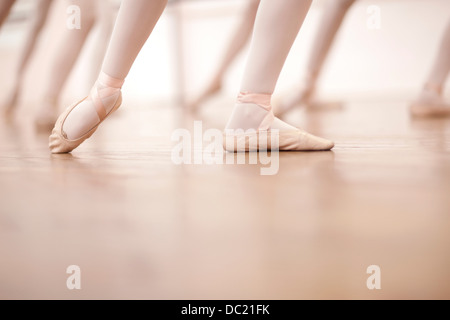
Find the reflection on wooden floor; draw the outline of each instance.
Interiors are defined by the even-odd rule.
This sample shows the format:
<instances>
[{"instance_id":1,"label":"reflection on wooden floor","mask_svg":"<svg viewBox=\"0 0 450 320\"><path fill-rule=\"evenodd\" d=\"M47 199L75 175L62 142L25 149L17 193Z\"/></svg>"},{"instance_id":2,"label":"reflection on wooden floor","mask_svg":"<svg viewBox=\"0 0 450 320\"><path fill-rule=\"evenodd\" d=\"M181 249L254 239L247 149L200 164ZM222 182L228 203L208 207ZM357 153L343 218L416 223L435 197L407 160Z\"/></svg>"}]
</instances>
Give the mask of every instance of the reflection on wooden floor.
<instances>
[{"instance_id":1,"label":"reflection on wooden floor","mask_svg":"<svg viewBox=\"0 0 450 320\"><path fill-rule=\"evenodd\" d=\"M260 165L175 165L171 160L171 134L175 128L189 127L193 119L182 122L180 110L169 106L154 107L125 98L124 107L101 128L96 136L70 155L50 155L47 148L47 135L36 134L28 120L0 123L0 298L103 298L196 299L411 298L450 298L450 119L432 120L410 120L405 103L349 104L342 110L293 113L291 122L312 132L336 140L336 148L331 152L279 154L279 173L273 176L260 176ZM203 112L204 126L222 128L230 109L228 100ZM371 265L381 266L381 291L369 291L366 286L366 268ZM80 265L82 290L69 291L66 287L68 265Z\"/></svg>"}]
</instances>

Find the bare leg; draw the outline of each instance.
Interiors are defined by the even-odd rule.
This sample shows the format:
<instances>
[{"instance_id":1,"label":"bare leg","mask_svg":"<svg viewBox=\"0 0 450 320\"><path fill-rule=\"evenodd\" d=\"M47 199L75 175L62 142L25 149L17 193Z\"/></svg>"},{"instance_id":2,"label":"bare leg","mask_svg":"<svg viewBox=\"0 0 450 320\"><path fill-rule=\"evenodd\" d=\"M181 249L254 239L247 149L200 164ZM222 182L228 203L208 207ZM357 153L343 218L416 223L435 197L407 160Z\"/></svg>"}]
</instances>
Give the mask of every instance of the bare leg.
<instances>
[{"instance_id":1,"label":"bare leg","mask_svg":"<svg viewBox=\"0 0 450 320\"><path fill-rule=\"evenodd\" d=\"M440 46L439 50L427 80L419 96L411 106L411 114L418 116L445 116L450 115L450 104L444 101L442 95L444 85L450 70L450 20L446 27Z\"/></svg>"},{"instance_id":2,"label":"bare leg","mask_svg":"<svg viewBox=\"0 0 450 320\"><path fill-rule=\"evenodd\" d=\"M319 24L319 29L309 55L304 83L298 91L294 92L292 96L287 98L277 110L277 115L282 115L297 106L310 103L315 90L317 81L324 63L332 45L336 35L349 9L356 0L329 0L329 2L324 10L321 20Z\"/></svg>"},{"instance_id":3,"label":"bare leg","mask_svg":"<svg viewBox=\"0 0 450 320\"><path fill-rule=\"evenodd\" d=\"M33 20L30 27L30 31L27 37L25 45L19 61L18 68L12 91L7 101L6 106L6 113L11 114L17 104L21 89L26 68L29 62L36 45L37 40L47 19L49 10L51 6L52 0L38 0L37 4L36 11L33 15L34 19Z\"/></svg>"},{"instance_id":4,"label":"bare leg","mask_svg":"<svg viewBox=\"0 0 450 320\"><path fill-rule=\"evenodd\" d=\"M16 0L3 0L1 1L0 2L0 27L1 27L8 16L13 5L14 5L15 1Z\"/></svg>"},{"instance_id":5,"label":"bare leg","mask_svg":"<svg viewBox=\"0 0 450 320\"><path fill-rule=\"evenodd\" d=\"M311 4L311 0L286 0L280 1L262 0L257 14L250 51L241 86L241 93L226 127L226 133L238 130L246 130L253 129L261 132L278 130L282 132L287 132L286 136L290 141L287 146L291 150L321 150L333 148L333 143L324 139L318 138L301 131L274 117L269 103L287 56L302 24ZM280 140L280 150L285 150L282 145L284 141Z\"/></svg>"},{"instance_id":6,"label":"bare leg","mask_svg":"<svg viewBox=\"0 0 450 320\"><path fill-rule=\"evenodd\" d=\"M105 58L101 73L88 98L80 102L61 115L50 138L50 147L53 153L69 152L75 148L91 135L98 124L120 105L121 87L143 45L149 36L167 4L167 0L123 0Z\"/></svg>"},{"instance_id":7,"label":"bare leg","mask_svg":"<svg viewBox=\"0 0 450 320\"><path fill-rule=\"evenodd\" d=\"M238 54L240 53L247 43L251 36L260 0L248 0L248 4L243 15L242 19L236 29L226 52L217 69L213 75L207 87L193 102L188 105L188 109L192 111L196 111L200 104L221 89L223 78L226 72Z\"/></svg>"}]
</instances>

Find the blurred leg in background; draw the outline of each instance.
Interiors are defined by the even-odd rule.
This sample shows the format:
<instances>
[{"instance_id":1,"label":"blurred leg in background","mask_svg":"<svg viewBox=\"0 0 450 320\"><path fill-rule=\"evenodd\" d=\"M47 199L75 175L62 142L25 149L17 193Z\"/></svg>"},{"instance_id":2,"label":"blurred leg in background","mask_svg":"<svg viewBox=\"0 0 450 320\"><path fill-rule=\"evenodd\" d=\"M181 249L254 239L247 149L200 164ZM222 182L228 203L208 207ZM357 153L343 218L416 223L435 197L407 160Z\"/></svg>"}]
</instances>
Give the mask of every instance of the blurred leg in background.
<instances>
[{"instance_id":1,"label":"blurred leg in background","mask_svg":"<svg viewBox=\"0 0 450 320\"><path fill-rule=\"evenodd\" d=\"M118 8L114 4L113 6L114 1L108 0L95 0L96 4L96 15L95 28L97 31L97 36L95 40L95 45L89 57L89 68L87 76L87 80L86 90L89 90L95 82L101 69L101 68L110 39L112 32Z\"/></svg>"},{"instance_id":2,"label":"blurred leg in background","mask_svg":"<svg viewBox=\"0 0 450 320\"><path fill-rule=\"evenodd\" d=\"M194 112L209 98L216 93L219 92L222 86L223 78L234 60L247 44L250 40L260 0L247 0L248 2L244 11L242 18L233 34L232 39L226 50L224 55L217 68L214 72L208 84L202 93L191 102L188 106L188 110Z\"/></svg>"},{"instance_id":3,"label":"blurred leg in background","mask_svg":"<svg viewBox=\"0 0 450 320\"><path fill-rule=\"evenodd\" d=\"M439 49L430 73L420 94L416 100L411 104L410 109L412 116L421 116L425 117L430 116L450 116L450 103L444 101L443 94L443 90L450 68L450 21L449 21L444 32Z\"/></svg>"},{"instance_id":4,"label":"blurred leg in background","mask_svg":"<svg viewBox=\"0 0 450 320\"><path fill-rule=\"evenodd\" d=\"M36 48L36 44L47 19L53 0L38 0L36 3L36 9L34 13L30 27L23 50L20 54L20 58L17 71L14 76L15 78L13 86L5 105L4 109L6 116L11 116L16 108L21 92L26 69Z\"/></svg>"},{"instance_id":5,"label":"blurred leg in background","mask_svg":"<svg viewBox=\"0 0 450 320\"><path fill-rule=\"evenodd\" d=\"M231 140L248 139L246 140L258 139L258 134L270 131L279 131L279 150L330 150L335 145L330 141L316 137L294 127L274 117L271 105L271 97L288 54L310 7L311 1L307 0L286 0L280 1L262 0L259 7L255 23L249 56L247 61L241 86L241 91L225 130L226 134L226 145ZM233 133L239 130L248 130L253 129L257 131L256 135L249 136L243 136ZM244 151L236 149L236 142L230 147L225 147L229 151ZM255 151L260 149L246 146L246 151Z\"/></svg>"},{"instance_id":6,"label":"blurred leg in background","mask_svg":"<svg viewBox=\"0 0 450 320\"><path fill-rule=\"evenodd\" d=\"M337 33L348 11L356 0L328 0L325 7L324 11L319 23L319 29L316 35L311 49L308 56L307 67L305 77L302 84L298 89L293 91L291 96L288 97L277 107L276 114L282 116L291 110L298 106L305 105L314 107L315 102L313 99L317 84L322 68L331 48ZM316 105L321 105L318 101Z\"/></svg>"},{"instance_id":7,"label":"blurred leg in background","mask_svg":"<svg viewBox=\"0 0 450 320\"><path fill-rule=\"evenodd\" d=\"M36 115L36 124L39 130L51 130L55 122L58 115L58 102L64 86L72 71L74 66L78 59L87 39L95 25L104 23L105 27L100 26L104 34L101 34L102 38L97 43L93 59L90 64L91 68L86 73L86 78L93 86L92 77L93 72L97 77L103 59L106 48L106 42L109 38L108 29L109 20L112 14L109 0L66 0L66 6L72 5L76 5L80 7L81 17L81 29L70 29L66 28L58 40L57 50L53 53L52 62L50 67L48 81L45 85L43 94L44 98Z\"/></svg>"},{"instance_id":8,"label":"blurred leg in background","mask_svg":"<svg viewBox=\"0 0 450 320\"><path fill-rule=\"evenodd\" d=\"M16 0L4 0L0 1L0 27L1 27L8 16L12 7L14 4Z\"/></svg>"},{"instance_id":9,"label":"blurred leg in background","mask_svg":"<svg viewBox=\"0 0 450 320\"><path fill-rule=\"evenodd\" d=\"M136 58L160 17L167 3L167 0L123 0L118 15L112 36L106 54L100 74L88 97L68 109L60 116L50 137L50 148L53 153L64 153L72 151L93 134L99 125L106 117L121 105L121 88Z\"/></svg>"}]
</instances>

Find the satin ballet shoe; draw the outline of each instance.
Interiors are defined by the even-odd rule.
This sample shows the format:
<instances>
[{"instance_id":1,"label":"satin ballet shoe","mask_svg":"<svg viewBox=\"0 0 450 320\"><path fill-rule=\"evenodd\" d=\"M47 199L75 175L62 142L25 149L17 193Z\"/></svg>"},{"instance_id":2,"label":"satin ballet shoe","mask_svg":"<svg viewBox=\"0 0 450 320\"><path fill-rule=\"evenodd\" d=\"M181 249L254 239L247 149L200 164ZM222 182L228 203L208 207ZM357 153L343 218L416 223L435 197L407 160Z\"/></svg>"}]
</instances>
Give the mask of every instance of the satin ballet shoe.
<instances>
[{"instance_id":1,"label":"satin ballet shoe","mask_svg":"<svg viewBox=\"0 0 450 320\"><path fill-rule=\"evenodd\" d=\"M270 95L242 93L238 97L238 103L253 103L267 110L268 112L257 130L240 130L226 129L223 135L223 147L226 151L233 152L251 152L263 150L284 151L326 151L330 150L335 146L332 141L312 135L301 129L291 130L285 130L271 129L271 126L275 119L270 102Z\"/></svg>"},{"instance_id":2,"label":"satin ballet shoe","mask_svg":"<svg viewBox=\"0 0 450 320\"><path fill-rule=\"evenodd\" d=\"M90 96L92 100L99 119L99 122L93 127L79 138L73 140L69 139L63 129L64 123L69 115L77 106L88 98L88 97L71 106L62 114L61 114L56 123L49 138L49 148L53 154L68 153L76 148L87 139L91 137L98 128L101 123L111 114L119 108L122 102L122 95L120 89L123 84L123 80L116 79L112 78L102 72L99 78L99 83L105 87L99 89L98 86L94 86ZM102 97L110 96L118 92L119 94L117 100L110 111L108 113L102 101Z\"/></svg>"},{"instance_id":3,"label":"satin ballet shoe","mask_svg":"<svg viewBox=\"0 0 450 320\"><path fill-rule=\"evenodd\" d=\"M224 142L223 146L226 151L233 152L253 152L262 150L281 151L326 151L330 150L334 147L334 143L326 139L315 136L299 129L300 130L278 131L273 131L269 130L264 132L260 131L234 134L232 133L224 133Z\"/></svg>"}]
</instances>

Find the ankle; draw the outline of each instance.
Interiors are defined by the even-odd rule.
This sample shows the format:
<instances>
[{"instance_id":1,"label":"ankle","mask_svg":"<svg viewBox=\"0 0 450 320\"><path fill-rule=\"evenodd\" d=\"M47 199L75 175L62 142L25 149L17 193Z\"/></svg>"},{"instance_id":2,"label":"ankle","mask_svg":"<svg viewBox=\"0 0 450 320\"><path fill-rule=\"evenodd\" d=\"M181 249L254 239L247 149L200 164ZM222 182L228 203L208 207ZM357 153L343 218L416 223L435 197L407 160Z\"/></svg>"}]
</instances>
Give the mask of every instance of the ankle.
<instances>
[{"instance_id":1,"label":"ankle","mask_svg":"<svg viewBox=\"0 0 450 320\"><path fill-rule=\"evenodd\" d=\"M96 82L89 95L88 100L92 101L99 117L101 119L105 118L117 101L120 95L124 80L112 77L103 72L101 72Z\"/></svg>"},{"instance_id":2,"label":"ankle","mask_svg":"<svg viewBox=\"0 0 450 320\"><path fill-rule=\"evenodd\" d=\"M116 89L121 90L122 87L125 81L124 79L115 78L110 76L104 72L102 71L101 71L97 80L97 83L105 87L108 87Z\"/></svg>"},{"instance_id":3,"label":"ankle","mask_svg":"<svg viewBox=\"0 0 450 320\"><path fill-rule=\"evenodd\" d=\"M227 130L234 129L241 129L245 130L249 129L260 130L267 130L273 121L274 117L271 104L271 94L262 94L245 92L241 92L238 96L234 109L226 128Z\"/></svg>"}]
</instances>

